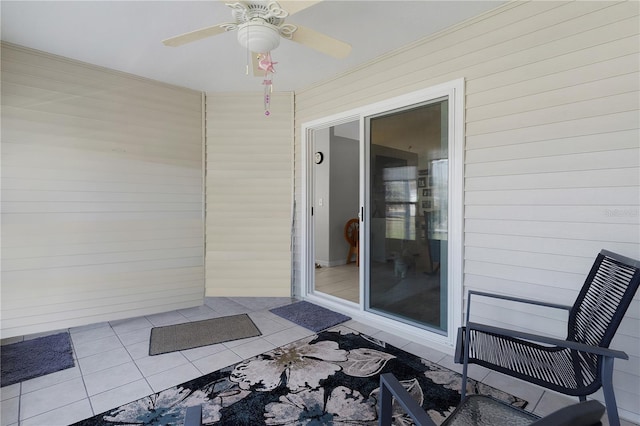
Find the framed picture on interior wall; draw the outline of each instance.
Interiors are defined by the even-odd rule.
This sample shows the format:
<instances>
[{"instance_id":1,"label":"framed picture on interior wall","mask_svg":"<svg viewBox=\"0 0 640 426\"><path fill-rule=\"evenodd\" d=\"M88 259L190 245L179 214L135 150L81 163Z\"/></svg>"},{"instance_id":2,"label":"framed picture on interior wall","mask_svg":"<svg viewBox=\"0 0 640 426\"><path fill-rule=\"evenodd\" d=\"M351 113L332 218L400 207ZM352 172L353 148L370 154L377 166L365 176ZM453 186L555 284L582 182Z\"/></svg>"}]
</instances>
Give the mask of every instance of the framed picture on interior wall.
<instances>
[{"instance_id":1,"label":"framed picture on interior wall","mask_svg":"<svg viewBox=\"0 0 640 426\"><path fill-rule=\"evenodd\" d=\"M418 171L418 175L423 176L428 175L428 169L422 169Z\"/></svg>"},{"instance_id":2,"label":"framed picture on interior wall","mask_svg":"<svg viewBox=\"0 0 640 426\"><path fill-rule=\"evenodd\" d=\"M427 186L427 177L419 177L417 183L418 181L418 187L423 188Z\"/></svg>"},{"instance_id":3,"label":"framed picture on interior wall","mask_svg":"<svg viewBox=\"0 0 640 426\"><path fill-rule=\"evenodd\" d=\"M431 197L431 190L430 188L426 188L422 190L422 196L425 197Z\"/></svg>"},{"instance_id":4,"label":"framed picture on interior wall","mask_svg":"<svg viewBox=\"0 0 640 426\"><path fill-rule=\"evenodd\" d=\"M432 207L432 200L424 200L426 201L422 201L422 209L431 209Z\"/></svg>"}]
</instances>

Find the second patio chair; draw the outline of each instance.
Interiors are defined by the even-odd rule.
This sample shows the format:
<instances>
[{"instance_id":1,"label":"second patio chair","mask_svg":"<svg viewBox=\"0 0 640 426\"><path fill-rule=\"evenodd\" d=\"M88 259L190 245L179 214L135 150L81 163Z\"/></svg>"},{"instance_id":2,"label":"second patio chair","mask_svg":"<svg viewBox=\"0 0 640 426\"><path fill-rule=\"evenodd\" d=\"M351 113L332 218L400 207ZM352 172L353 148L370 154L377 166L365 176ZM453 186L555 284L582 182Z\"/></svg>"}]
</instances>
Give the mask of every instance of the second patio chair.
<instances>
[{"instance_id":1,"label":"second patio chair","mask_svg":"<svg viewBox=\"0 0 640 426\"><path fill-rule=\"evenodd\" d=\"M573 306L567 306L469 290L466 327L459 329L456 362L463 363L462 399L465 395L468 364L474 363L485 367L567 395L576 396L582 401L602 387L610 426L620 425L612 382L614 358L628 359L626 353L608 348L640 284L640 262L602 249L598 255ZM568 326L566 339L560 339L469 322L471 301L479 297L485 297L568 310Z\"/></svg>"}]
</instances>

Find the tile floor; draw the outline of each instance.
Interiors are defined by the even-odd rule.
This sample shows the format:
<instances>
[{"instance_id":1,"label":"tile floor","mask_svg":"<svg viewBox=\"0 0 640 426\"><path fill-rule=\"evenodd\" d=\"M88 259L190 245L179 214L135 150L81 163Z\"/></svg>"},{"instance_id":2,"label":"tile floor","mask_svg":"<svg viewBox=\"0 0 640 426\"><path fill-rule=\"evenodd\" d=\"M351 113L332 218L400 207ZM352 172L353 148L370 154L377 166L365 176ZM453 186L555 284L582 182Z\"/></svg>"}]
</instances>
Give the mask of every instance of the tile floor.
<instances>
[{"instance_id":1,"label":"tile floor","mask_svg":"<svg viewBox=\"0 0 640 426\"><path fill-rule=\"evenodd\" d=\"M308 336L311 332L271 313L269 309L293 302L287 298L207 298L204 306L160 314L70 329L76 367L1 388L1 426L46 426L67 425L139 398L211 372L274 348ZM156 356L148 357L149 334L151 327L204 319L247 312L264 335L258 337ZM575 401L473 365L469 376L530 401L528 408L541 416ZM460 366L453 363L451 356L361 323L351 320L346 325L448 368L460 371ZM622 421L625 426L634 424Z\"/></svg>"},{"instance_id":2,"label":"tile floor","mask_svg":"<svg viewBox=\"0 0 640 426\"><path fill-rule=\"evenodd\" d=\"M320 292L344 299L355 303L359 303L359 269L356 263L352 263L331 267L323 267L315 269L315 289Z\"/></svg>"}]
</instances>

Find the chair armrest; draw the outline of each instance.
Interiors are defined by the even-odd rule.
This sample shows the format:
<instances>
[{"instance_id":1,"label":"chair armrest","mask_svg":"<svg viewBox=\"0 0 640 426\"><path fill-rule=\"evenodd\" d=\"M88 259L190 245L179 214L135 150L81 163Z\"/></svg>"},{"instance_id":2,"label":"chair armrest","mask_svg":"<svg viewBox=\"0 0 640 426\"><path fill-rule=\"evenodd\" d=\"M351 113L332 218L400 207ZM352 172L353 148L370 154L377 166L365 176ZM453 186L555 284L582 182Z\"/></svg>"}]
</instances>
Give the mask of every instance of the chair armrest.
<instances>
[{"instance_id":1,"label":"chair armrest","mask_svg":"<svg viewBox=\"0 0 640 426\"><path fill-rule=\"evenodd\" d=\"M468 330L474 330L517 338L534 342L558 346L578 351L590 353L607 357L628 359L628 355L624 352L607 348L597 346L593 346L571 341L540 335L502 328L476 323L467 323Z\"/></svg>"},{"instance_id":2,"label":"chair armrest","mask_svg":"<svg viewBox=\"0 0 640 426\"><path fill-rule=\"evenodd\" d=\"M511 301L536 305L546 307L556 308L559 309L570 310L572 306L566 305L558 304L529 299L520 298L511 296L496 294L471 290L468 292L468 296L469 302L472 295L476 295L480 296Z\"/></svg>"},{"instance_id":3,"label":"chair armrest","mask_svg":"<svg viewBox=\"0 0 640 426\"><path fill-rule=\"evenodd\" d=\"M436 425L411 395L406 390L392 373L385 373L380 376L380 399L379 404L380 408L379 419L379 426L387 426L391 425L392 419L392 397L395 397L396 401L402 406L407 413L414 421L417 426L436 426Z\"/></svg>"},{"instance_id":4,"label":"chair armrest","mask_svg":"<svg viewBox=\"0 0 640 426\"><path fill-rule=\"evenodd\" d=\"M471 290L468 291L467 305L466 318L466 322L469 323L470 319L470 314L472 297L473 295L490 298L511 301L520 303L524 303L534 305L558 309L562 309L568 311L571 309L571 306L551 303L540 301L504 295L490 293Z\"/></svg>"}]
</instances>

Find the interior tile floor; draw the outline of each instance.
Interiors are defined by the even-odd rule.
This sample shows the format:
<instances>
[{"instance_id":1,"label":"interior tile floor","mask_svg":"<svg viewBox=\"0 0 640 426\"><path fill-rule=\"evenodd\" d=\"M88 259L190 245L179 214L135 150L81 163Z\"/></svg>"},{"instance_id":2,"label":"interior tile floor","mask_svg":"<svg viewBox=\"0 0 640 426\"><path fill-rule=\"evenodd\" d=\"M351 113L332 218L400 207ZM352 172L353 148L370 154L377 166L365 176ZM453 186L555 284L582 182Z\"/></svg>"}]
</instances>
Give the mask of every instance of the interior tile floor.
<instances>
[{"instance_id":1,"label":"interior tile floor","mask_svg":"<svg viewBox=\"0 0 640 426\"><path fill-rule=\"evenodd\" d=\"M313 333L271 313L268 309L294 302L288 298L207 298L203 306L124 320L101 323L70 329L76 364L73 368L1 388L1 425L40 426L67 425L227 366L277 347L311 335ZM150 331L152 327L180 323L247 312L261 331L262 336L150 357L148 353ZM477 366L471 366L469 376L529 401L527 408L537 414L544 415L576 401ZM446 354L356 321L351 320L343 325L373 336L392 345L456 371L462 368L453 362L452 356ZM3 344L12 343L19 339L7 339ZM622 421L623 425L630 426L634 423Z\"/></svg>"},{"instance_id":2,"label":"interior tile floor","mask_svg":"<svg viewBox=\"0 0 640 426\"><path fill-rule=\"evenodd\" d=\"M315 290L327 294L359 304L359 267L354 263L350 263L331 267L321 267L315 269Z\"/></svg>"}]
</instances>

